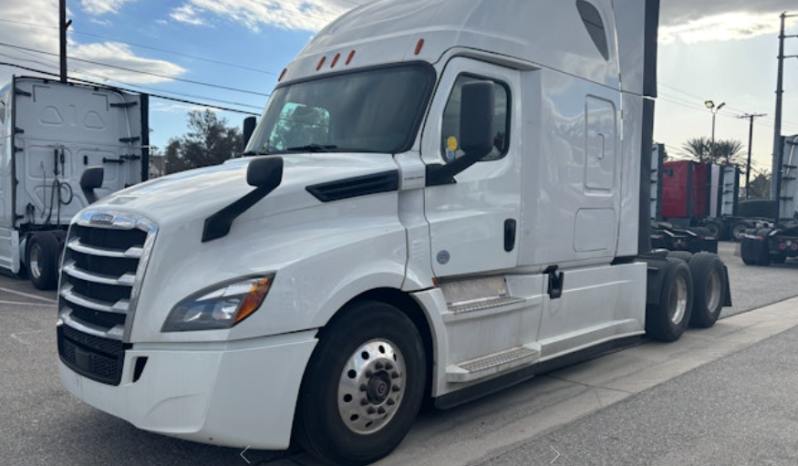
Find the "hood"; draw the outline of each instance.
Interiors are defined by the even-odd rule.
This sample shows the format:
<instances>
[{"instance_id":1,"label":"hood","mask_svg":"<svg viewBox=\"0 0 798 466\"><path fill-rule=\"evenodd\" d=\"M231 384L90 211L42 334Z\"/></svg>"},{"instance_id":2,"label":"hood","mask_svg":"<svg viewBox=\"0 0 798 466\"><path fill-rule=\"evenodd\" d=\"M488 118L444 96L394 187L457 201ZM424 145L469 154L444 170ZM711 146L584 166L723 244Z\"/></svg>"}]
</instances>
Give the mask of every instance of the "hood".
<instances>
[{"instance_id":1,"label":"hood","mask_svg":"<svg viewBox=\"0 0 798 466\"><path fill-rule=\"evenodd\" d=\"M93 204L89 209L94 210L129 212L141 215L163 226L167 224L180 223L210 216L255 189L246 182L247 168L251 158L232 159L220 165L173 174L135 186L108 196ZM397 169L397 165L390 154L361 154L323 153L319 154L282 154L284 165L282 184L259 203L268 203L270 215L320 204L321 202L305 190L308 186L355 177L369 175Z\"/></svg>"}]
</instances>

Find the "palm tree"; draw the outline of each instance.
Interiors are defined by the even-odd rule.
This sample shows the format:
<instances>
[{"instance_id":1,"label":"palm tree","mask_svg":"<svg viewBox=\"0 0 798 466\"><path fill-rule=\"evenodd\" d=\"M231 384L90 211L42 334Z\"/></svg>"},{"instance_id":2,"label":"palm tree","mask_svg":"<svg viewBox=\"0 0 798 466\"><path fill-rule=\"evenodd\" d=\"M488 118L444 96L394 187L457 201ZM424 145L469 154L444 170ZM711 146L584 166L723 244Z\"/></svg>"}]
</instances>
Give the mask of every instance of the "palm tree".
<instances>
[{"instance_id":1,"label":"palm tree","mask_svg":"<svg viewBox=\"0 0 798 466\"><path fill-rule=\"evenodd\" d=\"M700 163L710 163L724 165L742 164L743 148L743 144L737 140L716 140L713 148L713 144L710 138L702 137L689 139L683 146L686 151Z\"/></svg>"},{"instance_id":2,"label":"palm tree","mask_svg":"<svg viewBox=\"0 0 798 466\"><path fill-rule=\"evenodd\" d=\"M723 165L738 165L743 163L742 156L743 158L743 144L738 140L733 140L722 140L716 141L714 153L714 157L715 163L719 163Z\"/></svg>"},{"instance_id":3,"label":"palm tree","mask_svg":"<svg viewBox=\"0 0 798 466\"><path fill-rule=\"evenodd\" d=\"M711 163L712 159L711 149L712 143L711 139L703 137L689 139L683 146L684 149L699 162L704 163Z\"/></svg>"}]
</instances>

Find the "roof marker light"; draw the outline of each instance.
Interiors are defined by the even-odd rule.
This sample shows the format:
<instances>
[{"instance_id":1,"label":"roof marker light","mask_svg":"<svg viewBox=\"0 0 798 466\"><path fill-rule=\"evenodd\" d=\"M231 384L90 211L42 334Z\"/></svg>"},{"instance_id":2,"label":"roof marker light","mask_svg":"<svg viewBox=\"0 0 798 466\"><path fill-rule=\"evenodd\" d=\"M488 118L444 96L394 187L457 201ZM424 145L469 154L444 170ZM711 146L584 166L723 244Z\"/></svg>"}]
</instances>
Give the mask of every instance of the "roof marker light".
<instances>
[{"instance_id":1,"label":"roof marker light","mask_svg":"<svg viewBox=\"0 0 798 466\"><path fill-rule=\"evenodd\" d=\"M347 65L349 65L353 59L355 55L355 50L352 50L349 54L347 59L345 63Z\"/></svg>"},{"instance_id":2,"label":"roof marker light","mask_svg":"<svg viewBox=\"0 0 798 466\"><path fill-rule=\"evenodd\" d=\"M317 66L316 70L319 71L322 67L324 64L326 60L326 56L323 56L320 60Z\"/></svg>"},{"instance_id":3,"label":"roof marker light","mask_svg":"<svg viewBox=\"0 0 798 466\"><path fill-rule=\"evenodd\" d=\"M278 82L281 82L287 72L287 68L284 68L279 77Z\"/></svg>"},{"instance_id":4,"label":"roof marker light","mask_svg":"<svg viewBox=\"0 0 798 466\"><path fill-rule=\"evenodd\" d=\"M415 49L415 55L419 55L424 47L425 41L423 38L418 41L418 42Z\"/></svg>"},{"instance_id":5,"label":"roof marker light","mask_svg":"<svg viewBox=\"0 0 798 466\"><path fill-rule=\"evenodd\" d=\"M332 61L330 66L331 68L335 67L337 63L340 58L340 53L337 53L334 57Z\"/></svg>"}]
</instances>

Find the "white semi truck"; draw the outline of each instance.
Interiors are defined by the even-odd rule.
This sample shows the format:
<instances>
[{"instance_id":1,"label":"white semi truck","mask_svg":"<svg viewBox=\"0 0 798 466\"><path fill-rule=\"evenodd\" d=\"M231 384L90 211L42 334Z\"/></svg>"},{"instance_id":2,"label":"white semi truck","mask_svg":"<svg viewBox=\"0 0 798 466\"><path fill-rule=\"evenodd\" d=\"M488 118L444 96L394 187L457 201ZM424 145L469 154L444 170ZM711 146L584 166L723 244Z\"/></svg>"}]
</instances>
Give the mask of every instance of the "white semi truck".
<instances>
[{"instance_id":1,"label":"white semi truck","mask_svg":"<svg viewBox=\"0 0 798 466\"><path fill-rule=\"evenodd\" d=\"M216 166L164 177L112 195L79 213L70 228L61 276L57 329L62 383L75 397L146 430L195 441L240 448L287 449L293 438L312 454L332 464L364 465L388 454L404 439L425 398L446 409L558 367L646 336L666 341L677 340L688 325L711 327L730 298L726 268L715 254L697 253L686 262L648 248L650 156L656 83L657 0L376 0L345 15L320 32L283 73L242 158Z\"/></svg>"},{"instance_id":2,"label":"white semi truck","mask_svg":"<svg viewBox=\"0 0 798 466\"><path fill-rule=\"evenodd\" d=\"M148 152L147 96L119 91L107 88L67 83L40 78L14 77L9 84L0 89L0 267L7 272L20 275L26 274L38 289L55 289L58 278L59 258L70 221L80 211L98 198L120 190L146 179Z\"/></svg>"}]
</instances>

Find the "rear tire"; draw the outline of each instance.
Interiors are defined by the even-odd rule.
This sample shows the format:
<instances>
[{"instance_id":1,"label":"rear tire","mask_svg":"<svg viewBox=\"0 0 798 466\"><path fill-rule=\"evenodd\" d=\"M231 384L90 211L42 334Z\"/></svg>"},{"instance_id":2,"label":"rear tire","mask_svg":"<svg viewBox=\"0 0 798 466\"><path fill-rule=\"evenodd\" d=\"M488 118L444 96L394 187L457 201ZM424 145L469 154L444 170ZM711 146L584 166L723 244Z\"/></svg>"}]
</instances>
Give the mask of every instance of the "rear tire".
<instances>
[{"instance_id":1,"label":"rear tire","mask_svg":"<svg viewBox=\"0 0 798 466\"><path fill-rule=\"evenodd\" d=\"M660 272L664 274L660 291L659 304L648 304L646 310L646 324L645 328L647 335L654 339L667 342L677 341L685 330L690 319L693 301L693 282L688 265L682 259L667 257L668 264L665 270Z\"/></svg>"},{"instance_id":2,"label":"rear tire","mask_svg":"<svg viewBox=\"0 0 798 466\"><path fill-rule=\"evenodd\" d=\"M704 225L705 229L710 233L717 239L719 240L722 238L724 231L724 225L721 221L715 220L708 220Z\"/></svg>"},{"instance_id":3,"label":"rear tire","mask_svg":"<svg viewBox=\"0 0 798 466\"><path fill-rule=\"evenodd\" d=\"M32 234L28 242L26 254L26 267L28 275L35 288L42 290L52 290L56 287L58 275L58 269L57 262L59 255L59 246L56 238L51 232L40 232Z\"/></svg>"},{"instance_id":4,"label":"rear tire","mask_svg":"<svg viewBox=\"0 0 798 466\"><path fill-rule=\"evenodd\" d=\"M716 254L702 252L694 255L689 265L693 280L693 306L690 321L690 326L701 328L709 328L715 324L721 313L727 291L726 286L727 282L726 275L726 270L720 258Z\"/></svg>"},{"instance_id":5,"label":"rear tire","mask_svg":"<svg viewBox=\"0 0 798 466\"><path fill-rule=\"evenodd\" d=\"M423 344L418 330L409 318L395 307L381 302L363 301L349 306L321 332L320 340L306 369L298 402L293 438L310 454L330 464L353 466L369 464L386 456L400 444L414 422L424 398L427 371Z\"/></svg>"},{"instance_id":6,"label":"rear tire","mask_svg":"<svg viewBox=\"0 0 798 466\"><path fill-rule=\"evenodd\" d=\"M741 241L747 229L751 228L750 224L746 222L737 222L732 226L731 233L731 239L734 241Z\"/></svg>"}]
</instances>

